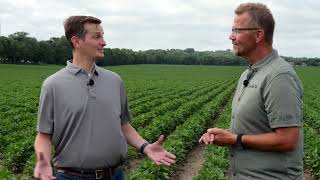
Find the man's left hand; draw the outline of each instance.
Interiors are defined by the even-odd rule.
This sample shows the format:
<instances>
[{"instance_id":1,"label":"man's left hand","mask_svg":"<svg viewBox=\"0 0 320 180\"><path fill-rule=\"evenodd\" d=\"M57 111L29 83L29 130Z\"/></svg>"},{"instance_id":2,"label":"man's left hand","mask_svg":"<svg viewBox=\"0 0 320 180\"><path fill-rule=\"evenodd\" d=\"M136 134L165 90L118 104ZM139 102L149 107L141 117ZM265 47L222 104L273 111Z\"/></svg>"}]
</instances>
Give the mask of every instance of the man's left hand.
<instances>
[{"instance_id":1,"label":"man's left hand","mask_svg":"<svg viewBox=\"0 0 320 180\"><path fill-rule=\"evenodd\" d=\"M169 166L175 163L175 159L176 159L175 155L172 154L165 150L162 146L162 145L164 141L164 137L162 134L157 141L153 143L146 146L144 150L144 154L146 154L155 164L160 165L164 165Z\"/></svg>"}]
</instances>

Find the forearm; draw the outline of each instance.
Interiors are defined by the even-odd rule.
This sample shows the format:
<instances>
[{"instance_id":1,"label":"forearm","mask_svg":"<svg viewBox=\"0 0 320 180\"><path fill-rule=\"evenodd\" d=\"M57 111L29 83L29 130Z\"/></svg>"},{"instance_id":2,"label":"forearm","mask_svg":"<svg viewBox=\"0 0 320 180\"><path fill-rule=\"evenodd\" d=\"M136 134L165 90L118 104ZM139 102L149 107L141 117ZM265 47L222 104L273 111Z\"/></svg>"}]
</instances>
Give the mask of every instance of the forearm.
<instances>
[{"instance_id":1,"label":"forearm","mask_svg":"<svg viewBox=\"0 0 320 180\"><path fill-rule=\"evenodd\" d=\"M36 156L38 161L42 161L49 162L51 161L51 147L52 149L51 140L51 135L39 132L36 137L34 145L35 149Z\"/></svg>"},{"instance_id":2,"label":"forearm","mask_svg":"<svg viewBox=\"0 0 320 180\"><path fill-rule=\"evenodd\" d=\"M296 147L299 137L299 128L293 127L295 128L283 128L275 130L275 132L253 135L243 135L242 138L242 144L246 147L261 150L273 151L284 152L293 151Z\"/></svg>"},{"instance_id":3,"label":"forearm","mask_svg":"<svg viewBox=\"0 0 320 180\"><path fill-rule=\"evenodd\" d=\"M147 141L145 140L144 140L132 126L128 123L124 124L123 124L121 128L122 128L122 131L126 139L128 144L129 144L137 149L139 149L143 143L144 144Z\"/></svg>"}]
</instances>

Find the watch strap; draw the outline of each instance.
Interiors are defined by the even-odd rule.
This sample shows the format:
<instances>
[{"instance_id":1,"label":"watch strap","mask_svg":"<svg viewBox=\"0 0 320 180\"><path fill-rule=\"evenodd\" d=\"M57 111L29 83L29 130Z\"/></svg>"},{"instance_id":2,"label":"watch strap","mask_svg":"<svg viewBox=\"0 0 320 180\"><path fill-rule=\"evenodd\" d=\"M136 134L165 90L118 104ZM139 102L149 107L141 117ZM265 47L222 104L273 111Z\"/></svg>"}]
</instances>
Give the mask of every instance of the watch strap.
<instances>
[{"instance_id":1,"label":"watch strap","mask_svg":"<svg viewBox=\"0 0 320 180\"><path fill-rule=\"evenodd\" d=\"M237 138L236 144L240 145L243 149L244 148L244 144L242 142L242 138L244 134L239 134L238 133Z\"/></svg>"},{"instance_id":2,"label":"watch strap","mask_svg":"<svg viewBox=\"0 0 320 180\"><path fill-rule=\"evenodd\" d=\"M147 142L143 143L140 147L139 152L142 154L144 154L144 150L146 146L150 144L149 142Z\"/></svg>"}]
</instances>

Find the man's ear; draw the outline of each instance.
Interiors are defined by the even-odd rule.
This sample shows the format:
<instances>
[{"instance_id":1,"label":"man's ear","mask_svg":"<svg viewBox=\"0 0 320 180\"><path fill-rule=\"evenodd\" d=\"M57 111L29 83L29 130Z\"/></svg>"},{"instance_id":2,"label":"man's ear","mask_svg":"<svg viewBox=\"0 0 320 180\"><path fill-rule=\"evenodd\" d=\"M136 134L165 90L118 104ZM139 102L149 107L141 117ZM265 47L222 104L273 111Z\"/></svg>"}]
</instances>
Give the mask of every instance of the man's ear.
<instances>
[{"instance_id":1,"label":"man's ear","mask_svg":"<svg viewBox=\"0 0 320 180\"><path fill-rule=\"evenodd\" d=\"M72 36L71 39L72 45L73 43L74 48L80 48L80 41L79 43L80 40L81 39L75 36Z\"/></svg>"},{"instance_id":2,"label":"man's ear","mask_svg":"<svg viewBox=\"0 0 320 180\"><path fill-rule=\"evenodd\" d=\"M261 29L259 30L257 30L256 37L256 43L260 43L259 42L263 41L265 34L263 30Z\"/></svg>"}]
</instances>

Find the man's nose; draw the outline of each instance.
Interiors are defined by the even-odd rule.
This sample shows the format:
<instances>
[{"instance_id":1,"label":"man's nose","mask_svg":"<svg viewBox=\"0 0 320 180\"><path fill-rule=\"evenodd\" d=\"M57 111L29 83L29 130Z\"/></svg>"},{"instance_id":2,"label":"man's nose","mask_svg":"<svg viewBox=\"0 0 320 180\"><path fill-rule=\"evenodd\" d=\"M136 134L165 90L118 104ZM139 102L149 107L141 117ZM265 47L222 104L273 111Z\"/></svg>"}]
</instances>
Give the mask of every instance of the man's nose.
<instances>
[{"instance_id":1,"label":"man's nose","mask_svg":"<svg viewBox=\"0 0 320 180\"><path fill-rule=\"evenodd\" d=\"M101 41L101 44L103 47L107 45L105 40L103 38Z\"/></svg>"},{"instance_id":2,"label":"man's nose","mask_svg":"<svg viewBox=\"0 0 320 180\"><path fill-rule=\"evenodd\" d=\"M231 33L229 36L230 41L231 40L235 40L235 37L234 33Z\"/></svg>"}]
</instances>

